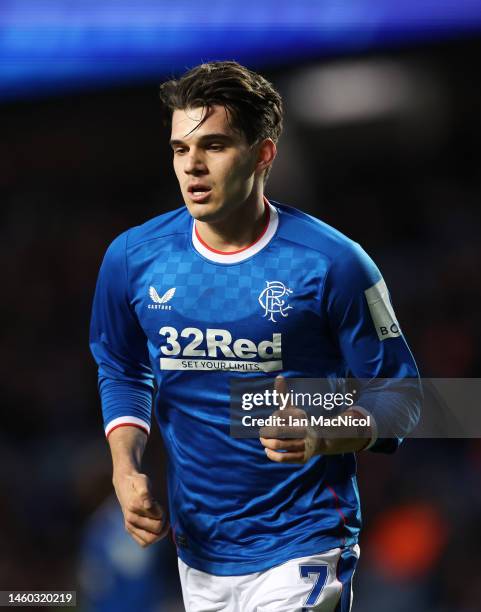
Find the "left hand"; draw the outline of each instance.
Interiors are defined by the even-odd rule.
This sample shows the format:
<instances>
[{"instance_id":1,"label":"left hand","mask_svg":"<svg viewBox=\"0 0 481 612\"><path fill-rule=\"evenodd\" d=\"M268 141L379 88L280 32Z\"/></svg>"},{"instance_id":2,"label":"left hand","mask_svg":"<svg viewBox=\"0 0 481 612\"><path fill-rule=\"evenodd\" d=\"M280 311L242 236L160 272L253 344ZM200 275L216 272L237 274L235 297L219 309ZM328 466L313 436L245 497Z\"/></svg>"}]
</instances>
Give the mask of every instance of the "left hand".
<instances>
[{"instance_id":1,"label":"left hand","mask_svg":"<svg viewBox=\"0 0 481 612\"><path fill-rule=\"evenodd\" d=\"M360 438L357 428L354 428L352 437L329 437L329 428L323 428L321 435L309 427L278 426L280 427L261 427L260 432L260 440L265 449L267 457L274 462L283 463L306 464L313 456L321 454L326 455L340 454L360 451L367 446L370 438L370 430L365 430ZM286 420L290 415L294 418L307 418L305 411L289 405L283 410L278 410L273 414ZM287 385L285 380L282 376L278 376L275 381L275 389L280 393L287 393ZM364 416L353 407L345 411L342 415L358 418Z\"/></svg>"}]
</instances>

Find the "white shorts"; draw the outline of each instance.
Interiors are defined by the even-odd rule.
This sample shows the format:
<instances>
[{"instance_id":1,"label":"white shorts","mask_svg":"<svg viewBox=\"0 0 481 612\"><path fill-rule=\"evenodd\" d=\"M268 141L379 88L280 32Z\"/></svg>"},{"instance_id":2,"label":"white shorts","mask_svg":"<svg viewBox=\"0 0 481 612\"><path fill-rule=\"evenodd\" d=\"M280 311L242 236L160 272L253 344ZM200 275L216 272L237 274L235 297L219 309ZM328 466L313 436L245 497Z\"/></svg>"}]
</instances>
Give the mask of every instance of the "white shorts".
<instances>
[{"instance_id":1,"label":"white shorts","mask_svg":"<svg viewBox=\"0 0 481 612\"><path fill-rule=\"evenodd\" d=\"M217 576L192 568L179 559L179 570L186 612L305 612L309 611L324 612L350 612L352 603L352 579L360 552L359 545L343 549L337 548L315 555L293 559L267 570L239 576Z\"/></svg>"}]
</instances>

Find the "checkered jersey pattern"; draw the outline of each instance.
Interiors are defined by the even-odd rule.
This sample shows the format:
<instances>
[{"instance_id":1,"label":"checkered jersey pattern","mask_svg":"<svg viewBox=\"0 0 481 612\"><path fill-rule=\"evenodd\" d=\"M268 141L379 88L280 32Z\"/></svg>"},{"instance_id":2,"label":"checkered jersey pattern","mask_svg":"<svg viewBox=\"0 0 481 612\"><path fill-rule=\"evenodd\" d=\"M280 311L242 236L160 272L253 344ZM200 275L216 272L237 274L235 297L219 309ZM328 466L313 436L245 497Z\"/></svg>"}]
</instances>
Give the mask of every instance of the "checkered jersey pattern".
<instances>
[{"instance_id":1,"label":"checkered jersey pattern","mask_svg":"<svg viewBox=\"0 0 481 612\"><path fill-rule=\"evenodd\" d=\"M276 248L275 241L264 250L261 265L259 259L255 257L235 265L221 264L208 261L191 248L182 252L174 251L165 253L166 257L156 263L150 282L160 296L175 286L175 295L170 303L177 313L185 318L218 323L244 319L262 311L258 298L268 282L281 281L288 288L293 289L295 298L295 286L289 286L296 282L301 273L305 278L305 270L315 270L315 254L306 254L306 250L296 246L283 246L282 251ZM149 294L146 287L146 300Z\"/></svg>"}]
</instances>

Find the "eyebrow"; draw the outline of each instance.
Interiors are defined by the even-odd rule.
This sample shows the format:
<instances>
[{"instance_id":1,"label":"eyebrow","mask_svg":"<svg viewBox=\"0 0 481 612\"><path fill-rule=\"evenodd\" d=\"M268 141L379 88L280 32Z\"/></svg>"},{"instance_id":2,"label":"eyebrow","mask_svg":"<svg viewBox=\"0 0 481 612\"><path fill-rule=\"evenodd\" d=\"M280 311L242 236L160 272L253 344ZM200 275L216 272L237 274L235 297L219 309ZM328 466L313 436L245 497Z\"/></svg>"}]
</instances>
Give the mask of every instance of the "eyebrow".
<instances>
[{"instance_id":1,"label":"eyebrow","mask_svg":"<svg viewBox=\"0 0 481 612\"><path fill-rule=\"evenodd\" d=\"M211 133L203 135L199 138L199 142L202 143L207 142L205 141L221 140L225 142L232 142L232 137L223 133ZM172 146L176 145L185 144L184 140L178 139L170 139L169 144Z\"/></svg>"}]
</instances>

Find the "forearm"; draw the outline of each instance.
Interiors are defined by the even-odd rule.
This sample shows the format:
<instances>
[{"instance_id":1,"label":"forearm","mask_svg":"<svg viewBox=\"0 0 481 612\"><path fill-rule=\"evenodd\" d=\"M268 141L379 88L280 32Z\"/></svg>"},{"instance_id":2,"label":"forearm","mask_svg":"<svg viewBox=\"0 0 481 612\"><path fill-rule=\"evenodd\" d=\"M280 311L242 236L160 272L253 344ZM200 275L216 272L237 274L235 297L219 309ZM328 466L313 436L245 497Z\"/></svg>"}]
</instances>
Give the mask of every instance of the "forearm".
<instances>
[{"instance_id":1,"label":"forearm","mask_svg":"<svg viewBox=\"0 0 481 612\"><path fill-rule=\"evenodd\" d=\"M338 454L361 451L370 444L372 436L372 426L368 424L345 425L341 428L323 428L320 432L316 432L317 444L313 454ZM343 417L351 417L354 424L366 420L365 411L357 406L353 406L342 414Z\"/></svg>"},{"instance_id":2,"label":"forearm","mask_svg":"<svg viewBox=\"0 0 481 612\"><path fill-rule=\"evenodd\" d=\"M169 525L162 507L153 496L149 479L141 470L142 459L147 440L147 434L136 426L123 426L112 431L108 438L111 451L113 466L113 483L124 517L125 528L140 546L145 547L163 538L168 531Z\"/></svg>"},{"instance_id":3,"label":"forearm","mask_svg":"<svg viewBox=\"0 0 481 612\"><path fill-rule=\"evenodd\" d=\"M142 459L147 440L147 434L142 430L134 426L124 426L117 428L111 432L108 438L112 458L113 468L113 480L115 484L117 478L140 472L141 468Z\"/></svg>"},{"instance_id":4,"label":"forearm","mask_svg":"<svg viewBox=\"0 0 481 612\"><path fill-rule=\"evenodd\" d=\"M359 400L360 405L371 415L371 420L375 427L375 442L368 447L374 452L382 452L391 453L396 449L405 437L409 435L419 421L422 402L422 389L418 378L406 378L402 379L386 379L378 381L372 381L361 393Z\"/></svg>"}]
</instances>

